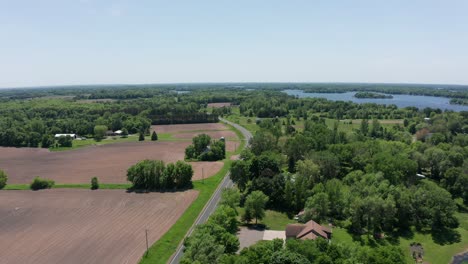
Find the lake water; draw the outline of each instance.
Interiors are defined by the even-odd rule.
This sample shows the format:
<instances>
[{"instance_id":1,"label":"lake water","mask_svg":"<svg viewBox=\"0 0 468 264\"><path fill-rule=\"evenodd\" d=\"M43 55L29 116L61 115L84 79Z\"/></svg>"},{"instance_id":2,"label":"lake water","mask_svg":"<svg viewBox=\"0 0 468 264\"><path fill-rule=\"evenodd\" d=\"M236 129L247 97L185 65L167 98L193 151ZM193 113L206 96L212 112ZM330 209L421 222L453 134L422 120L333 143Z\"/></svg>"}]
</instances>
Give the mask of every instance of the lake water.
<instances>
[{"instance_id":1,"label":"lake water","mask_svg":"<svg viewBox=\"0 0 468 264\"><path fill-rule=\"evenodd\" d=\"M362 98L362 99L354 97L355 92L337 93L306 93L301 90L284 90L284 92L289 95L297 96L300 98L308 97L323 98L334 101L351 101L357 103L372 103L389 105L392 104L396 105L398 107L402 108L410 106L416 107L422 109L426 107L434 108L438 108L444 110L452 110L457 112L462 111L468 111L468 106L450 104L450 99L443 97L426 96L408 95L400 95L396 94L392 95L394 99L376 99Z\"/></svg>"}]
</instances>

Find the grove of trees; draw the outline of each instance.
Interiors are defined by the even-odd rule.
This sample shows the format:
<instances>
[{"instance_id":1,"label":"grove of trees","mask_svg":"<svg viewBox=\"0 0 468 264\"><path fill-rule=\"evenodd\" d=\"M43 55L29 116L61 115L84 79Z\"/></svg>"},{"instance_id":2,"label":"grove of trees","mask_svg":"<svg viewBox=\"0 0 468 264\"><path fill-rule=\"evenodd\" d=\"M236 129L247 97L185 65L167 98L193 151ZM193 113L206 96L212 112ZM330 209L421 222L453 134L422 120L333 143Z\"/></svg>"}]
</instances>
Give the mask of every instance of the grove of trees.
<instances>
[{"instance_id":1,"label":"grove of trees","mask_svg":"<svg viewBox=\"0 0 468 264\"><path fill-rule=\"evenodd\" d=\"M188 146L185 150L185 159L193 159L203 161L215 161L224 159L226 156L226 148L224 140L211 140L210 136L206 134L202 134L195 136L192 140L192 144Z\"/></svg>"},{"instance_id":2,"label":"grove of trees","mask_svg":"<svg viewBox=\"0 0 468 264\"><path fill-rule=\"evenodd\" d=\"M191 165L179 160L175 163L168 163L166 166L163 161L157 160L143 160L130 167L127 172L127 178L132 184L132 188L136 189L151 190L164 190L177 189L190 188L192 184L193 169Z\"/></svg>"}]
</instances>

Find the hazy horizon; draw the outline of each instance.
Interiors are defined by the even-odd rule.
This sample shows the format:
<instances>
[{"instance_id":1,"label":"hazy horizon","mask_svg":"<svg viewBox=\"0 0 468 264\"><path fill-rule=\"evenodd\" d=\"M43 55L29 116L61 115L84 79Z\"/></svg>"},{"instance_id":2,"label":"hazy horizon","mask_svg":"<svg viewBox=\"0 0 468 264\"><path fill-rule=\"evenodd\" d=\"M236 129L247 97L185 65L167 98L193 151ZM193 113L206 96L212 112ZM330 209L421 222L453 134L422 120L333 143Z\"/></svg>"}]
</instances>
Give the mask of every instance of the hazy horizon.
<instances>
[{"instance_id":1,"label":"hazy horizon","mask_svg":"<svg viewBox=\"0 0 468 264\"><path fill-rule=\"evenodd\" d=\"M126 0L104 1L83 0L69 1L0 1L0 35L4 37L0 45L1 65L0 88L22 88L48 86L206 83L379 83L468 85L468 15L468 2L460 0L446 2L416 0L411 2L399 0L389 2L368 0L315 2L311 1L201 1L187 2L143 1L135 2Z\"/></svg>"},{"instance_id":2,"label":"hazy horizon","mask_svg":"<svg viewBox=\"0 0 468 264\"><path fill-rule=\"evenodd\" d=\"M361 84L366 85L373 84L398 85L419 86L417 85L426 86L459 86L468 88L468 84L462 84L440 83L395 83L373 82L174 82L172 83L112 83L114 84L109 83L95 84L91 83L87 84L66 84L31 86L2 87L0 89L24 89L47 88L63 88L70 87L105 86L149 86L153 85L157 86L170 85L168 86L179 85L198 85L205 84L209 85L220 84L247 84L312 84L340 84L344 85L349 84ZM408 87L410 89L412 88Z\"/></svg>"}]
</instances>

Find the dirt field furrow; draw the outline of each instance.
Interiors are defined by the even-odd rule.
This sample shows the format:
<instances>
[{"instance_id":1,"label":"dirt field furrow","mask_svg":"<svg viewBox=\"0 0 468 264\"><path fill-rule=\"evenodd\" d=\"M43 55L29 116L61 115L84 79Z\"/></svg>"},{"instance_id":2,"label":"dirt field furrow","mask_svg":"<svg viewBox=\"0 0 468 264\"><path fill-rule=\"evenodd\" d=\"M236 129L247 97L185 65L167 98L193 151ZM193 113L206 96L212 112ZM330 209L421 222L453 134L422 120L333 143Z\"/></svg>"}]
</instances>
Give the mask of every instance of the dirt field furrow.
<instances>
[{"instance_id":1,"label":"dirt field furrow","mask_svg":"<svg viewBox=\"0 0 468 264\"><path fill-rule=\"evenodd\" d=\"M158 240L180 216L197 196L197 191L187 191L175 193L149 193L143 194L127 193L123 190L100 190L96 191L73 189L56 189L35 192L31 191L0 191L0 257L1 263L33 263L37 264L48 263L136 263L146 250L145 229L147 229L149 242L151 244Z\"/></svg>"},{"instance_id":2,"label":"dirt field furrow","mask_svg":"<svg viewBox=\"0 0 468 264\"><path fill-rule=\"evenodd\" d=\"M153 159L162 160L167 163L184 159L185 149L192 142L186 141L127 142L85 147L73 150L56 152L50 152L46 149L30 148L12 148L0 147L0 168L6 172L9 178L8 184L28 184L37 176L54 180L59 184L88 183L92 177L97 177L101 183L127 183L126 176L127 169L138 162L145 159ZM160 133L172 133L176 137L184 137L191 138L206 131L206 133L219 137L224 136L227 140L226 149L231 152L240 146L235 133L223 125L218 123L209 124L168 125L162 126L152 126ZM222 162L193 162L192 165L194 169L194 175L193 180L210 177L218 172L222 166ZM201 132L188 132L190 131L203 131ZM229 138L236 138L230 141Z\"/></svg>"}]
</instances>

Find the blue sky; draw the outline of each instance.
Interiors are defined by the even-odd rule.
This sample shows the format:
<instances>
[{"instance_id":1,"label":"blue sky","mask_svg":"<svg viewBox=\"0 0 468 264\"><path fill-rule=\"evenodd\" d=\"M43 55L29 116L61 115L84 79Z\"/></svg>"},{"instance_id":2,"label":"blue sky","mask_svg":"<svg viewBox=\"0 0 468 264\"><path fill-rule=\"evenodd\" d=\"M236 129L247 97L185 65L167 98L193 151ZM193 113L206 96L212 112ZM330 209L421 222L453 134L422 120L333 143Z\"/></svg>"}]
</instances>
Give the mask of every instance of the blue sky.
<instances>
[{"instance_id":1,"label":"blue sky","mask_svg":"<svg viewBox=\"0 0 468 264\"><path fill-rule=\"evenodd\" d=\"M375 82L468 84L468 1L395 0L389 1L370 0L328 1L223 0L211 1L130 1L66 0L48 1L0 0L0 87L84 84L197 82L290 82Z\"/></svg>"}]
</instances>

